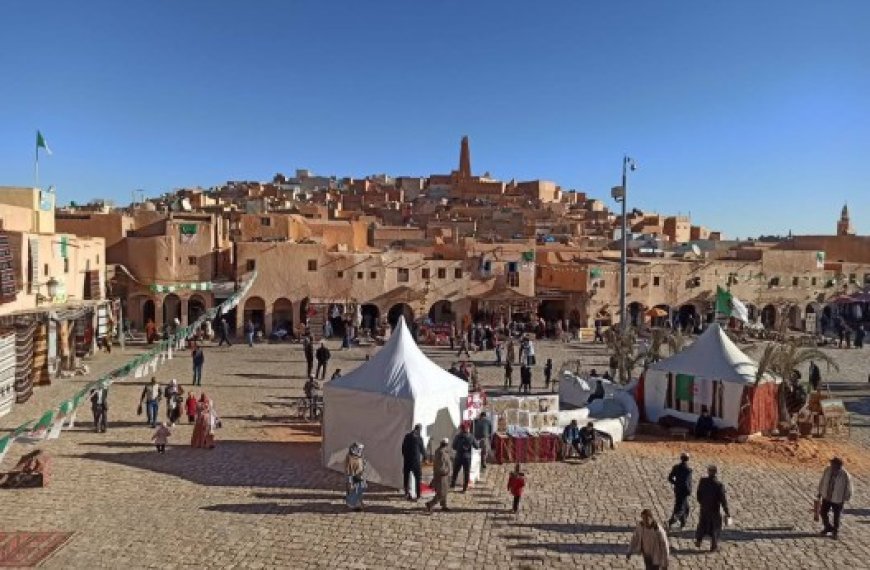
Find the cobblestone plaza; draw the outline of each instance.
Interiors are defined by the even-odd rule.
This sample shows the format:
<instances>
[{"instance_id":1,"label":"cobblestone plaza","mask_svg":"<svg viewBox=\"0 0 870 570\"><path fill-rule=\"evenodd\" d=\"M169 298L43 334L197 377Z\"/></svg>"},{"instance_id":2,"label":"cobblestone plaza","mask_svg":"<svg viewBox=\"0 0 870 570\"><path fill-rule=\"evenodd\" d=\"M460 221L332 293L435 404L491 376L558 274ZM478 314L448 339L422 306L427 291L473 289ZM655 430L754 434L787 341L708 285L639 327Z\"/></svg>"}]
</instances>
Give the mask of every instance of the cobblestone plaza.
<instances>
[{"instance_id":1,"label":"cobblestone plaza","mask_svg":"<svg viewBox=\"0 0 870 570\"><path fill-rule=\"evenodd\" d=\"M81 408L77 428L42 446L54 459L52 484L45 489L3 491L0 530L75 532L70 542L42 565L46 568L431 568L641 568L639 557L626 562L627 545L640 509L651 508L661 520L670 513L671 495L665 477L681 446L672 442L628 441L593 462L526 465L529 484L519 516L510 515L506 482L509 466L491 466L482 483L466 494L450 494L452 512L427 515L421 505L406 502L397 491L374 487L368 491L366 512L349 513L343 502L343 477L320 468L319 427L296 420L295 399L302 395L305 365L299 345L207 346L203 389L213 399L223 420L215 450L192 449L188 446L192 426L176 426L166 455L158 455L149 441L152 433L136 410L142 381L112 385L109 398L109 430L101 435L90 430L88 406ZM870 568L870 496L866 455L870 439L866 358L860 351L832 350L843 370L830 378L854 413L850 442L839 444L853 477L855 494L845 511L840 541L818 537L819 525L812 521L812 500L827 448L810 460L756 456L740 446L687 443L698 477L707 461L716 460L729 493L735 524L724 532L722 552L711 554L693 547L694 511L688 528L670 533L673 568ZM79 377L36 390L34 399L0 420L6 430L50 407L87 381ZM569 357L604 369L607 356L592 345L541 342L539 362L551 356L557 366ZM190 389L190 359L184 352L157 372L162 383L175 376ZM473 354L486 386L500 387L501 371L490 364L491 353ZM335 345L330 366L350 370L365 360L363 350L340 351ZM137 349L94 358L92 377L128 359ZM445 349L430 349L428 354L446 368L454 357ZM3 463L7 469L25 448L17 445ZM540 365L533 380L535 389L542 389Z\"/></svg>"}]
</instances>

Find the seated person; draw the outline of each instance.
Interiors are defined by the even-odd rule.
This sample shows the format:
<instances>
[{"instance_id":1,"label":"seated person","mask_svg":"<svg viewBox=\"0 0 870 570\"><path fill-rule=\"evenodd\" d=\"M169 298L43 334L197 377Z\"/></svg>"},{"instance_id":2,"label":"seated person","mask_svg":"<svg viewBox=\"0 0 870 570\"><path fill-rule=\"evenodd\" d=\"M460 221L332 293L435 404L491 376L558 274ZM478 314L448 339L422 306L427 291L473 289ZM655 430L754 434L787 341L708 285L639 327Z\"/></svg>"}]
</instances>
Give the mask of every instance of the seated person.
<instances>
[{"instance_id":1,"label":"seated person","mask_svg":"<svg viewBox=\"0 0 870 570\"><path fill-rule=\"evenodd\" d=\"M603 381L599 379L600 380L596 380L596 386L593 392L589 397L587 401L587 404L592 402L598 399L604 399L606 394L604 386Z\"/></svg>"},{"instance_id":2,"label":"seated person","mask_svg":"<svg viewBox=\"0 0 870 570\"><path fill-rule=\"evenodd\" d=\"M596 449L596 438L593 422L588 422L586 426L578 431L582 448L581 453L581 458L590 458L595 455Z\"/></svg>"},{"instance_id":3,"label":"seated person","mask_svg":"<svg viewBox=\"0 0 870 570\"><path fill-rule=\"evenodd\" d=\"M43 454L42 450L36 450L23 456L12 470L8 473L0 476L0 487L5 488L24 488L43 487L48 485L50 474L50 458Z\"/></svg>"},{"instance_id":4,"label":"seated person","mask_svg":"<svg viewBox=\"0 0 870 570\"><path fill-rule=\"evenodd\" d=\"M572 420L571 423L564 428L562 436L562 440L564 445L564 449L563 458L567 458L570 450L570 446L573 446L578 455L582 457L582 450L580 445L581 441L580 428L579 430L577 420Z\"/></svg>"},{"instance_id":5,"label":"seated person","mask_svg":"<svg viewBox=\"0 0 870 570\"><path fill-rule=\"evenodd\" d=\"M695 437L703 439L710 439L714 438L716 430L712 416L711 416L707 407L703 406L701 409L701 413L695 425L694 432Z\"/></svg>"}]
</instances>

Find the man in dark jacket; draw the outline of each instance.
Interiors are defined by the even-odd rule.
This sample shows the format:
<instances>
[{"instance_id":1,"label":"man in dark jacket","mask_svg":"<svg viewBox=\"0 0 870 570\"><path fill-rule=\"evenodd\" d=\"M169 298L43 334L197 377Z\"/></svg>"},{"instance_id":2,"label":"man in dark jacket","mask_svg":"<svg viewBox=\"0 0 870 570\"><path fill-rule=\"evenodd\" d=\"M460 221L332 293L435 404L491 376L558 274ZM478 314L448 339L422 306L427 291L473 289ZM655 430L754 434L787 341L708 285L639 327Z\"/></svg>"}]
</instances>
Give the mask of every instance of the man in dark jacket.
<instances>
[{"instance_id":1,"label":"man in dark jacket","mask_svg":"<svg viewBox=\"0 0 870 570\"><path fill-rule=\"evenodd\" d=\"M474 421L474 437L477 442L478 446L481 450L481 470L485 470L487 466L486 463L491 446L492 428L492 424L487 416L486 412L481 412L479 418Z\"/></svg>"},{"instance_id":2,"label":"man in dark jacket","mask_svg":"<svg viewBox=\"0 0 870 570\"><path fill-rule=\"evenodd\" d=\"M326 371L328 362L331 356L330 351L322 341L316 352L317 368L315 374L316 377L322 380L325 379Z\"/></svg>"},{"instance_id":3,"label":"man in dark jacket","mask_svg":"<svg viewBox=\"0 0 870 570\"><path fill-rule=\"evenodd\" d=\"M424 443L421 435L422 431L422 424L416 424L412 430L405 435L402 445L404 488L406 498L415 502L420 498L421 490L421 482L422 474L421 469L422 461L426 454ZM409 477L413 472L415 483L415 494L411 498Z\"/></svg>"},{"instance_id":4,"label":"man in dark jacket","mask_svg":"<svg viewBox=\"0 0 870 570\"><path fill-rule=\"evenodd\" d=\"M231 346L231 343L229 339L229 325L225 317L220 319L220 320L218 329L220 333L219 346L221 346L225 343L229 346Z\"/></svg>"},{"instance_id":5,"label":"man in dark jacket","mask_svg":"<svg viewBox=\"0 0 870 570\"><path fill-rule=\"evenodd\" d=\"M472 455L472 450L477 447L477 443L469 432L467 425L463 424L460 431L453 440L452 448L456 454L453 466L453 470L451 482L451 486L455 488L460 469L463 469L463 487L462 492L466 492L470 479L470 471Z\"/></svg>"},{"instance_id":6,"label":"man in dark jacket","mask_svg":"<svg viewBox=\"0 0 870 570\"><path fill-rule=\"evenodd\" d=\"M108 407L107 398L108 392L107 388L102 387L92 390L90 398L94 422L94 428L96 432L105 432L107 425L107 413Z\"/></svg>"},{"instance_id":7,"label":"man in dark jacket","mask_svg":"<svg viewBox=\"0 0 870 570\"><path fill-rule=\"evenodd\" d=\"M520 370L520 392L531 393L531 385L532 379L531 368L525 364L522 364Z\"/></svg>"},{"instance_id":8,"label":"man in dark jacket","mask_svg":"<svg viewBox=\"0 0 870 570\"><path fill-rule=\"evenodd\" d=\"M696 496L700 509L698 526L696 531L695 542L696 547L700 548L702 540L705 536L711 536L711 551L718 551L719 538L723 524L721 512L725 511L726 521L731 518L724 486L717 478L717 469L716 465L709 465L708 470L708 476L700 480Z\"/></svg>"},{"instance_id":9,"label":"man in dark jacket","mask_svg":"<svg viewBox=\"0 0 870 570\"><path fill-rule=\"evenodd\" d=\"M689 498L691 494L692 484L692 470L689 466L689 455L683 452L680 457L680 463L673 467L668 477L668 481L672 485L674 494L674 504L673 511L668 523L669 528L679 520L681 530L684 528L689 514Z\"/></svg>"},{"instance_id":10,"label":"man in dark jacket","mask_svg":"<svg viewBox=\"0 0 870 570\"><path fill-rule=\"evenodd\" d=\"M314 349L312 340L308 335L303 338L303 350L307 365L306 377L312 376L314 359Z\"/></svg>"}]
</instances>

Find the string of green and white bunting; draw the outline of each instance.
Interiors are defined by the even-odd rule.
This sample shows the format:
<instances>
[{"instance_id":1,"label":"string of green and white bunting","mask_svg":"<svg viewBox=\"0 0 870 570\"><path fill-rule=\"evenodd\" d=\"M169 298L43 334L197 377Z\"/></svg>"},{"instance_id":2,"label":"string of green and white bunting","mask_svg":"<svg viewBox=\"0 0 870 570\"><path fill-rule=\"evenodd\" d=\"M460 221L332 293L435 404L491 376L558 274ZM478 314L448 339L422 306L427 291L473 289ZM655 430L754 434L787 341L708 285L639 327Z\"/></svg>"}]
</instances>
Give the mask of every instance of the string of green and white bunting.
<instances>
[{"instance_id":1,"label":"string of green and white bunting","mask_svg":"<svg viewBox=\"0 0 870 570\"><path fill-rule=\"evenodd\" d=\"M113 383L131 376L137 379L154 373L160 365L173 358L173 352L182 349L191 332L197 330L208 320L213 320L219 314L225 314L237 306L242 298L246 296L258 274L254 271L238 290L220 305L208 310L189 326L180 328L166 340L161 341L153 348L83 387L70 398L62 402L56 407L46 411L37 419L32 419L22 424L0 439L0 464L14 442L33 444L46 440L58 439L62 431L74 428L77 409L86 401L93 390L106 388Z\"/></svg>"}]
</instances>

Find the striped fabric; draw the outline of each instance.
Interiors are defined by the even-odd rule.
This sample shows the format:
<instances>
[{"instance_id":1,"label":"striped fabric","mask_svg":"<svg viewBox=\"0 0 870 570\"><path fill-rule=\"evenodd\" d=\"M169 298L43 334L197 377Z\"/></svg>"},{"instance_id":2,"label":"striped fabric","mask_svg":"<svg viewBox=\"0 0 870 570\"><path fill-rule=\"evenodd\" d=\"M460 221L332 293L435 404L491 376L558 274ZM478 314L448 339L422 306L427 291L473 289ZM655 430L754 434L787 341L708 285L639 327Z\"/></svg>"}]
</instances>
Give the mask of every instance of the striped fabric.
<instances>
[{"instance_id":1,"label":"striped fabric","mask_svg":"<svg viewBox=\"0 0 870 570\"><path fill-rule=\"evenodd\" d=\"M14 269L13 264L13 258L8 235L6 232L0 232L0 303L13 302L16 298L16 286Z\"/></svg>"},{"instance_id":2,"label":"striped fabric","mask_svg":"<svg viewBox=\"0 0 870 570\"><path fill-rule=\"evenodd\" d=\"M15 383L16 403L24 403L31 397L33 390L33 376L32 372L33 356L33 342L37 324L34 322L28 325L20 324L15 326L16 334L16 362Z\"/></svg>"},{"instance_id":3,"label":"striped fabric","mask_svg":"<svg viewBox=\"0 0 870 570\"><path fill-rule=\"evenodd\" d=\"M12 331L0 332L0 416L7 414L11 410L15 400L15 392L14 388L16 376L15 372L16 366L16 334Z\"/></svg>"}]
</instances>

